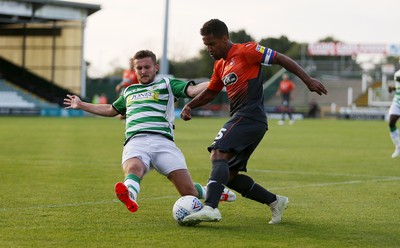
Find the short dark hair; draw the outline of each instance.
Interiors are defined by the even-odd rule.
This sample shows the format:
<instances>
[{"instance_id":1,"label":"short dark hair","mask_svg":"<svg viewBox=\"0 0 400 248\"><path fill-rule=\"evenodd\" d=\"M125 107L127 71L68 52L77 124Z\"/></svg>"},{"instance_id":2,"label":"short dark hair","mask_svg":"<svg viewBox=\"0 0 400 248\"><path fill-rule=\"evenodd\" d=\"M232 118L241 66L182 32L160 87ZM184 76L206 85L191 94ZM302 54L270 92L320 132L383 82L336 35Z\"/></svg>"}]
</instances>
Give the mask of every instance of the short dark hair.
<instances>
[{"instance_id":1,"label":"short dark hair","mask_svg":"<svg viewBox=\"0 0 400 248\"><path fill-rule=\"evenodd\" d=\"M212 34L216 37L222 37L223 35L227 35L229 38L229 33L227 25L225 23L218 19L212 19L208 21L207 21L200 30L200 34L203 36Z\"/></svg>"},{"instance_id":2,"label":"short dark hair","mask_svg":"<svg viewBox=\"0 0 400 248\"><path fill-rule=\"evenodd\" d=\"M145 58L150 57L154 63L155 65L157 62L156 56L152 51L148 50L141 50L137 52L136 53L133 57L132 59L134 60L137 59L141 59Z\"/></svg>"}]
</instances>

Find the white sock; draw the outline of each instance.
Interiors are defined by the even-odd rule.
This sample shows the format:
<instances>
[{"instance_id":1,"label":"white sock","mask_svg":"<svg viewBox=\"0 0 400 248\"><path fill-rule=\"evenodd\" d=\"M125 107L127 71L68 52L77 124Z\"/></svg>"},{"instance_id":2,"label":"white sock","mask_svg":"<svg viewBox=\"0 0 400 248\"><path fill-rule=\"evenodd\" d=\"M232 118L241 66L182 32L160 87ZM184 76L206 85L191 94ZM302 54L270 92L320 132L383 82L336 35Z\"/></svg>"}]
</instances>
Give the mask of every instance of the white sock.
<instances>
[{"instance_id":1,"label":"white sock","mask_svg":"<svg viewBox=\"0 0 400 248\"><path fill-rule=\"evenodd\" d=\"M124 183L127 187L129 191L131 197L136 201L139 193L140 191L140 179L135 176L136 177L132 177L132 175L128 175L124 182Z\"/></svg>"},{"instance_id":2,"label":"white sock","mask_svg":"<svg viewBox=\"0 0 400 248\"><path fill-rule=\"evenodd\" d=\"M396 128L395 130L390 132L390 135L394 145L395 145L396 149L398 147L400 147L400 137L398 129Z\"/></svg>"}]
</instances>

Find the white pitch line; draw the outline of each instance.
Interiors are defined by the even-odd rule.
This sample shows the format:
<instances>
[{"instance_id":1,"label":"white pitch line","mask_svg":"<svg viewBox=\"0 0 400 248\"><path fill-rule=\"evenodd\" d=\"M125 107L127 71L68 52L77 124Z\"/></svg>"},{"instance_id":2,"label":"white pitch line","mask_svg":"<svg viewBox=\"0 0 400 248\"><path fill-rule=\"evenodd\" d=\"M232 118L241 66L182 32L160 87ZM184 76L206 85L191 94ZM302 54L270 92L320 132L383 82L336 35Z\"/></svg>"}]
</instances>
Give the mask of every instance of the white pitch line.
<instances>
[{"instance_id":1,"label":"white pitch line","mask_svg":"<svg viewBox=\"0 0 400 248\"><path fill-rule=\"evenodd\" d=\"M363 180L354 180L342 182L334 182L317 184L313 184L298 186L278 187L272 187L268 189L270 189L274 190L281 189L288 189L307 188L312 188L325 187L335 185L341 185L356 184L374 182L394 181L400 181L400 178L398 177L395 177L391 178L383 178L379 179Z\"/></svg>"},{"instance_id":2,"label":"white pitch line","mask_svg":"<svg viewBox=\"0 0 400 248\"><path fill-rule=\"evenodd\" d=\"M375 182L396 181L400 181L400 177L388 177L386 178L378 178L366 180L353 180L341 182L335 182L315 184L311 184L298 186L278 187L272 187L268 189L275 190L289 189L308 188L315 188L331 186L336 185L342 185L357 184ZM11 208L0 208L0 212L8 212L25 210L34 209L46 209L57 208L72 207L76 207L88 205L95 205L115 203L119 203L119 200L115 199L113 200L104 200L92 202L67 203L65 204L54 204L34 206L29 207ZM152 197L144 197L140 199L142 201L151 200L168 199L177 197L177 195L164 195L166 196ZM273 172L275 171L270 171Z\"/></svg>"},{"instance_id":3,"label":"white pitch line","mask_svg":"<svg viewBox=\"0 0 400 248\"><path fill-rule=\"evenodd\" d=\"M68 207L76 207L88 205L97 205L115 203L119 203L120 201L116 199L112 199L114 200L104 200L92 202L83 202L73 203L55 204L43 205L26 207L12 208L0 208L0 212L7 212L34 209L36 210L41 209L61 208ZM153 200L164 199L175 198L178 196L176 195L167 195L169 196L151 197L144 197L139 200Z\"/></svg>"},{"instance_id":4,"label":"white pitch line","mask_svg":"<svg viewBox=\"0 0 400 248\"><path fill-rule=\"evenodd\" d=\"M400 179L400 177L392 176L381 176L373 175L357 174L337 173L327 173L315 172L295 171L289 171L269 170L262 170L254 169L250 169L247 171L252 172L268 173L275 174L289 174L308 175L317 175L332 176L336 176L355 177L364 177L375 178L379 178L388 179L386 178Z\"/></svg>"}]
</instances>

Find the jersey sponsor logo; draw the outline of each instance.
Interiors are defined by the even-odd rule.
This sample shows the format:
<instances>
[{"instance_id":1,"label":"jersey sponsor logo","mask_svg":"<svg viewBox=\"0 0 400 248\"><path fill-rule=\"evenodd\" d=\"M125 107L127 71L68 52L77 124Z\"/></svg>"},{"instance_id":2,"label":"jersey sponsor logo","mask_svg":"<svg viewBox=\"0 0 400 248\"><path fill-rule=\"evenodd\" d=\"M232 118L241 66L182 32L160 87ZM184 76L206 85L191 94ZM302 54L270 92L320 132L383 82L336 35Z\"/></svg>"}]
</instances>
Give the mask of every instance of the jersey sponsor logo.
<instances>
[{"instance_id":1,"label":"jersey sponsor logo","mask_svg":"<svg viewBox=\"0 0 400 248\"><path fill-rule=\"evenodd\" d=\"M237 77L236 73L232 72L228 74L222 79L222 80L225 86L228 86L237 82L238 80L238 75Z\"/></svg>"},{"instance_id":2,"label":"jersey sponsor logo","mask_svg":"<svg viewBox=\"0 0 400 248\"><path fill-rule=\"evenodd\" d=\"M265 50L265 47L260 45L257 45L256 47L256 51L257 51L263 54Z\"/></svg>"},{"instance_id":3,"label":"jersey sponsor logo","mask_svg":"<svg viewBox=\"0 0 400 248\"><path fill-rule=\"evenodd\" d=\"M150 92L146 92L133 94L129 96L128 95L127 101L127 105L130 105L132 102L146 100L155 100L157 101L159 97L159 93L152 91Z\"/></svg>"}]
</instances>

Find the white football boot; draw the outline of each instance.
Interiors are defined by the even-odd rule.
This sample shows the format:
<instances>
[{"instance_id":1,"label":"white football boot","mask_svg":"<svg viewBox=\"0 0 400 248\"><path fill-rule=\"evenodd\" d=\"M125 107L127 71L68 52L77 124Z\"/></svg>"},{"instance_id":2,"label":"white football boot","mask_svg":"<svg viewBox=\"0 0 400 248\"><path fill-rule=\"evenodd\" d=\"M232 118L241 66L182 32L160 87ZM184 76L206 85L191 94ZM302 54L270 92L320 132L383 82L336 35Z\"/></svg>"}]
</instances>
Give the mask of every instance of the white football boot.
<instances>
[{"instance_id":1,"label":"white football boot","mask_svg":"<svg viewBox=\"0 0 400 248\"><path fill-rule=\"evenodd\" d=\"M393 158L395 158L399 156L400 154L400 147L396 147L396 148L392 155L390 156Z\"/></svg>"},{"instance_id":2,"label":"white football boot","mask_svg":"<svg viewBox=\"0 0 400 248\"><path fill-rule=\"evenodd\" d=\"M181 222L185 225L195 225L201 222L217 222L221 220L222 218L221 214L218 208L213 208L207 205L205 205L202 209L185 217Z\"/></svg>"},{"instance_id":3,"label":"white football boot","mask_svg":"<svg viewBox=\"0 0 400 248\"><path fill-rule=\"evenodd\" d=\"M272 214L272 217L270 221L269 220L269 224L277 224L281 222L283 214L288 205L289 201L287 197L283 196L276 195L277 200L269 204Z\"/></svg>"},{"instance_id":4,"label":"white football boot","mask_svg":"<svg viewBox=\"0 0 400 248\"><path fill-rule=\"evenodd\" d=\"M224 201L231 202L236 200L236 194L232 191L225 187L221 195L220 201Z\"/></svg>"},{"instance_id":5,"label":"white football boot","mask_svg":"<svg viewBox=\"0 0 400 248\"><path fill-rule=\"evenodd\" d=\"M231 202L236 200L236 194L232 191L225 187L221 195L220 200L220 201L224 201ZM202 195L201 199L205 199L207 194L207 188L206 186L202 186Z\"/></svg>"}]
</instances>

